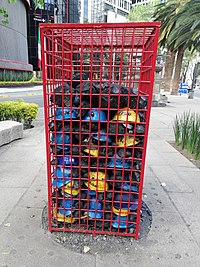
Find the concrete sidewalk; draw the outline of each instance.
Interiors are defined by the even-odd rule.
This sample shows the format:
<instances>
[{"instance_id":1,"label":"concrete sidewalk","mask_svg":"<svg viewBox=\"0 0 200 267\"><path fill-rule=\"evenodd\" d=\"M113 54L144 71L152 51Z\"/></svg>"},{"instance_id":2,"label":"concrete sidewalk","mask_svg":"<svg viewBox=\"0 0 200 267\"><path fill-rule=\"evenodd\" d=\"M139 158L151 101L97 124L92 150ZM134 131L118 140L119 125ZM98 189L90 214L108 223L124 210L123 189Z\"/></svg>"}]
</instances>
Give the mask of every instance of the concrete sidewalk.
<instances>
[{"instance_id":1,"label":"concrete sidewalk","mask_svg":"<svg viewBox=\"0 0 200 267\"><path fill-rule=\"evenodd\" d=\"M126 266L155 267L159 266L168 267L185 266L200 267L200 171L172 147L167 141L173 140L172 122L176 114L186 110L199 111L200 99L189 99L183 96L169 96L169 103L167 107L152 108L150 129L145 176L144 192L146 197L144 199L152 212L153 220L152 227L147 237L134 242L127 251L122 245L122 250L100 255L79 254L65 248L53 241L50 233L45 233L41 226L41 215L47 199L46 171L45 162L45 144L43 118L41 109L33 129L25 131L24 138L0 148L0 167L1 171L0 184L0 266L19 267L46 266L75 267L81 266L94 267L111 267ZM166 183L165 187L160 186L162 182Z\"/></svg>"}]
</instances>

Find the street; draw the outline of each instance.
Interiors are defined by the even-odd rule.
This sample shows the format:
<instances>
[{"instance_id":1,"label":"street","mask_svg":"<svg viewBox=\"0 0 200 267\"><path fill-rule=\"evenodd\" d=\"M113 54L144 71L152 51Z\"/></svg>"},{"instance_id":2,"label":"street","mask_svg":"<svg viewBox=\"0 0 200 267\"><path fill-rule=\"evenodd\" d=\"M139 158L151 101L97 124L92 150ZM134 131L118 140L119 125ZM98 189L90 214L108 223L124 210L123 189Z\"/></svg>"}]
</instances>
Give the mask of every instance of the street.
<instances>
[{"instance_id":1,"label":"street","mask_svg":"<svg viewBox=\"0 0 200 267\"><path fill-rule=\"evenodd\" d=\"M35 103L38 104L39 107L43 107L43 94L42 90L27 91L21 92L22 91L17 92L1 93L1 89L0 92L0 101L18 101L16 100L21 99L25 102L31 103Z\"/></svg>"}]
</instances>

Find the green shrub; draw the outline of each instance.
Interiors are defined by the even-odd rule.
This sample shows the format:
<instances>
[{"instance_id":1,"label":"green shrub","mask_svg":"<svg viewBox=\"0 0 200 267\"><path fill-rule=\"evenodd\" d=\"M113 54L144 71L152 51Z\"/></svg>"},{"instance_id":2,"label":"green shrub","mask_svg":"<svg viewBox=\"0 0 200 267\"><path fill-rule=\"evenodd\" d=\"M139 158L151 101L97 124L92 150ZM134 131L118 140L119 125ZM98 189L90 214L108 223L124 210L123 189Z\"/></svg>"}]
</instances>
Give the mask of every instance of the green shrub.
<instances>
[{"instance_id":1,"label":"green shrub","mask_svg":"<svg viewBox=\"0 0 200 267\"><path fill-rule=\"evenodd\" d=\"M181 146L181 149L187 149L188 153L193 154L196 160L197 159L198 159L200 155L200 115L195 113L190 113L190 110L189 112L185 112L181 115L176 115L176 117L173 124L173 128L174 132L175 140L176 145Z\"/></svg>"},{"instance_id":2,"label":"green shrub","mask_svg":"<svg viewBox=\"0 0 200 267\"><path fill-rule=\"evenodd\" d=\"M179 118L176 114L176 117L174 121L173 127L175 138L175 143L177 146L181 143L179 143L180 141L181 131L180 127L181 129L180 120Z\"/></svg>"},{"instance_id":3,"label":"green shrub","mask_svg":"<svg viewBox=\"0 0 200 267\"><path fill-rule=\"evenodd\" d=\"M12 120L16 121L21 122L23 123L25 127L30 126L31 126L32 121L37 118L36 117L38 112L38 105L36 104L30 103L26 103L20 100L18 101L10 101L0 102L0 121L7 120Z\"/></svg>"},{"instance_id":4,"label":"green shrub","mask_svg":"<svg viewBox=\"0 0 200 267\"><path fill-rule=\"evenodd\" d=\"M29 71L13 70L0 69L0 82L19 82L28 81L32 79L33 77L33 72Z\"/></svg>"}]
</instances>

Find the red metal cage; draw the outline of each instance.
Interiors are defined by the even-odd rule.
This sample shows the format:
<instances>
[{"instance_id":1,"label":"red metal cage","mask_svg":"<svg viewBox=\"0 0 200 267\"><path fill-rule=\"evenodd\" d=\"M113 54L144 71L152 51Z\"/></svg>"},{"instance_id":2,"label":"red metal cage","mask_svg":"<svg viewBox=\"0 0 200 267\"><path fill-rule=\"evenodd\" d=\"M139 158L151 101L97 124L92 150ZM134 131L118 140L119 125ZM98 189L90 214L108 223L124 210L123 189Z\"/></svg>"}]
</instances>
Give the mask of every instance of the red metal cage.
<instances>
[{"instance_id":1,"label":"red metal cage","mask_svg":"<svg viewBox=\"0 0 200 267\"><path fill-rule=\"evenodd\" d=\"M134 236L137 240L139 230L146 148L151 105L158 37L159 23L85 24L41 24L42 64L44 96L48 185L48 223L50 231L63 231L86 232L94 234L108 234Z\"/></svg>"}]
</instances>

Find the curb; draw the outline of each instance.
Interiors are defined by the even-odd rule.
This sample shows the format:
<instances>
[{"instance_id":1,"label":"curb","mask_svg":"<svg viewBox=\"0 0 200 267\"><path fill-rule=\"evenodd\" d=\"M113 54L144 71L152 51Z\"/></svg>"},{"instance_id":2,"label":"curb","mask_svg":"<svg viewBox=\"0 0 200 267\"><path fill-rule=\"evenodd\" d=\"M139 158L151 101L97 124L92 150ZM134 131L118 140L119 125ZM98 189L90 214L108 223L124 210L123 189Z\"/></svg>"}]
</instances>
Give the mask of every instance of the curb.
<instances>
[{"instance_id":1,"label":"curb","mask_svg":"<svg viewBox=\"0 0 200 267\"><path fill-rule=\"evenodd\" d=\"M23 124L18 122L12 121L1 121L0 124L0 146L7 144L17 139L19 139L23 137Z\"/></svg>"},{"instance_id":2,"label":"curb","mask_svg":"<svg viewBox=\"0 0 200 267\"><path fill-rule=\"evenodd\" d=\"M33 82L33 83L16 84L17 83L5 84L0 84L0 89L3 88L9 88L24 87L28 87L39 86L43 84L42 82L38 82L37 84L37 82Z\"/></svg>"},{"instance_id":3,"label":"curb","mask_svg":"<svg viewBox=\"0 0 200 267\"><path fill-rule=\"evenodd\" d=\"M43 86L41 85L36 85L38 86L27 87L29 86L24 87L26 86L22 87L0 87L0 94L9 93L21 92L32 91L41 91L43 90Z\"/></svg>"}]
</instances>

